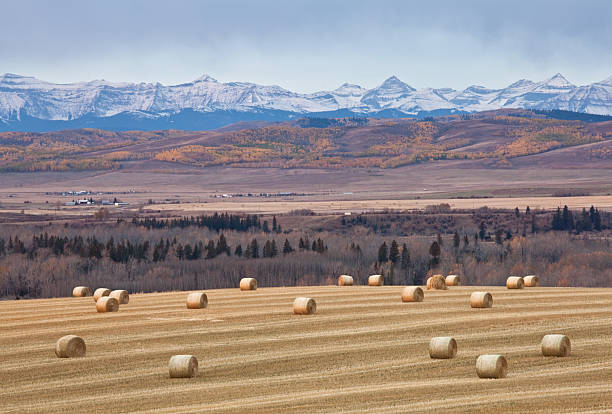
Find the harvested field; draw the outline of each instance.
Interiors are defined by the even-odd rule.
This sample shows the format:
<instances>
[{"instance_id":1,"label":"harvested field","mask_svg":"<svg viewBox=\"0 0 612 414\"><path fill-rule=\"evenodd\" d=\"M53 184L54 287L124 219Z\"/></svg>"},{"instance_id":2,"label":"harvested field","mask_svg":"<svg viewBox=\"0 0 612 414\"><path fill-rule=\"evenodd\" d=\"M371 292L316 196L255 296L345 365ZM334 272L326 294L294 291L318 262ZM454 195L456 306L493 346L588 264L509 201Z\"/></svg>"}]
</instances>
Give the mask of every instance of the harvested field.
<instances>
[{"instance_id":1,"label":"harvested field","mask_svg":"<svg viewBox=\"0 0 612 414\"><path fill-rule=\"evenodd\" d=\"M0 301L0 413L66 413L111 411L119 413L235 413L340 412L345 413L468 412L566 413L609 412L612 402L612 289L562 288L533 288L515 291L500 287L452 287L446 291L426 291L424 303L403 303L401 299L402 286L356 287L325 286L321 287L264 288L245 293L237 289L206 291L210 305L205 309L185 309L186 292L130 295L130 302L115 313L97 313L91 297L9 301ZM475 359L481 354L502 354L508 361L508 378L495 380L479 379L475 371ZM572 340L572 355L566 358L542 357L540 348L543 335L562 332ZM200 360L197 378L169 379L168 360L176 354L192 354ZM85 358L59 359L54 354L56 340L67 334L79 335L88 343ZM434 361L428 354L429 340L436 336L454 336L459 347L455 359ZM309 296L317 301L317 313L306 316L292 314L293 300L299 296ZM468 302L471 291L491 291L495 304L491 309L471 309Z\"/></svg>"},{"instance_id":2,"label":"harvested field","mask_svg":"<svg viewBox=\"0 0 612 414\"><path fill-rule=\"evenodd\" d=\"M533 209L554 209L566 205L572 209L587 208L594 205L605 211L612 211L612 196L580 196L576 197L528 197L506 198L442 199L394 200L390 199L382 200L345 200L323 201L262 201L258 202L226 201L215 201L204 203L167 204L145 206L144 211L164 211L179 212L183 214L201 212L213 212L218 211L248 213L273 214L285 213L298 209L308 209L318 213L339 213L348 211L357 212L367 211L404 210L410 209L421 210L428 206L442 203L447 204L454 209L475 209L483 207L506 209L512 209L516 207L523 210L528 206Z\"/></svg>"}]
</instances>

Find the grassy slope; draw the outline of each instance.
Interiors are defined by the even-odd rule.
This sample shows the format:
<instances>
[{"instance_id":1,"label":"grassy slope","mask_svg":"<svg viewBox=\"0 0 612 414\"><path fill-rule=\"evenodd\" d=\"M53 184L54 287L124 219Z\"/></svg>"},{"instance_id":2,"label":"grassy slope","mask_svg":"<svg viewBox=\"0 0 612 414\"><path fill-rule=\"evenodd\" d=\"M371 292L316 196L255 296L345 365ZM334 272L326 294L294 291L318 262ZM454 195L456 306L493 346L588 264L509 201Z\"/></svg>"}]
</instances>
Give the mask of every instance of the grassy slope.
<instances>
[{"instance_id":1,"label":"grassy slope","mask_svg":"<svg viewBox=\"0 0 612 414\"><path fill-rule=\"evenodd\" d=\"M487 288L495 296L493 309L469 309L469 293L483 287L462 287L440 292L427 292L424 303L403 304L400 300L401 287L326 287L271 288L248 292L229 290L208 291L209 309L185 310L186 292L136 295L115 314L96 314L92 298L74 298L0 302L1 325L0 330L0 410L4 413L59 412L91 412L110 409L114 412L164 413L207 412L242 413L311 412L515 412L526 413L605 412L612 404L612 364L609 347L612 336L612 289L540 288L511 291L499 287ZM481 380L475 374L475 358L484 353L503 353L509 361L509 376L502 380ZM196 354L200 363L200 375L194 379L168 379L167 363L171 354ZM546 333L565 333L572 339L573 353L569 358L543 358L538 351L541 338ZM57 359L53 353L55 340L68 333L80 334L87 341L88 355L83 359ZM456 360L431 360L426 352L431 336L453 335L460 346ZM318 301L317 315L299 316L290 313L294 297L309 295Z\"/></svg>"}]
</instances>

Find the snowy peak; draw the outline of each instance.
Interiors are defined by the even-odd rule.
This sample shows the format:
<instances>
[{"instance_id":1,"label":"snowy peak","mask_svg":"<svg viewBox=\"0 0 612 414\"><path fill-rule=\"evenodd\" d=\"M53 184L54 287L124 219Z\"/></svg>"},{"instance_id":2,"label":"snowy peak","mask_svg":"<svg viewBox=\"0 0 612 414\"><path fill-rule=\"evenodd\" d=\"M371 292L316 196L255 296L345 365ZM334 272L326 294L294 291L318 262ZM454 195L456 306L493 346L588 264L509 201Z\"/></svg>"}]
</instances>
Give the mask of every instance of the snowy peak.
<instances>
[{"instance_id":1,"label":"snowy peak","mask_svg":"<svg viewBox=\"0 0 612 414\"><path fill-rule=\"evenodd\" d=\"M387 109L396 109L403 106L406 106L406 101L416 89L403 82L395 76L392 76L384 81L382 84L377 87L366 92L361 100L362 104L376 110Z\"/></svg>"},{"instance_id":2,"label":"snowy peak","mask_svg":"<svg viewBox=\"0 0 612 414\"><path fill-rule=\"evenodd\" d=\"M611 76L606 79L596 83L598 85L603 85L612 86L612 76Z\"/></svg>"},{"instance_id":3,"label":"snowy peak","mask_svg":"<svg viewBox=\"0 0 612 414\"><path fill-rule=\"evenodd\" d=\"M13 79L26 78L23 76L11 73L4 73L4 74L0 76L0 79L3 80Z\"/></svg>"},{"instance_id":4,"label":"snowy peak","mask_svg":"<svg viewBox=\"0 0 612 414\"><path fill-rule=\"evenodd\" d=\"M22 117L48 121L72 121L80 119L93 119L91 126L102 125L97 119L125 113L142 114L156 119L189 110L201 113L213 113L217 111L233 111L237 113L265 114L269 111L281 111L292 114L321 113L342 110L348 110L365 116L382 112L411 115L441 110L452 113L490 110L502 108L557 109L606 115L612 115L612 77L592 84L578 87L572 84L560 73L538 83L522 79L502 89L490 89L484 86L473 85L461 91L448 88L426 88L416 89L400 80L396 75L390 77L374 88L367 89L355 84L345 83L334 90L306 94L294 92L275 85L267 86L244 82L219 82L207 73L189 83L168 86L157 83L114 83L103 80L65 84L51 83L30 77L6 73L0 76L0 123L19 122Z\"/></svg>"},{"instance_id":5,"label":"snowy peak","mask_svg":"<svg viewBox=\"0 0 612 414\"><path fill-rule=\"evenodd\" d=\"M203 75L194 80L193 81L194 84L200 82L207 82L218 83L218 81L214 78L207 74L203 74Z\"/></svg>"},{"instance_id":6,"label":"snowy peak","mask_svg":"<svg viewBox=\"0 0 612 414\"><path fill-rule=\"evenodd\" d=\"M465 89L463 93L467 94L482 95L493 93L498 91L497 90L489 89L483 86L479 85L472 85Z\"/></svg>"},{"instance_id":7,"label":"snowy peak","mask_svg":"<svg viewBox=\"0 0 612 414\"><path fill-rule=\"evenodd\" d=\"M381 85L376 88L381 91L384 91L392 93L411 92L415 91L416 89L407 84L403 82L398 78L394 75L385 80Z\"/></svg>"},{"instance_id":8,"label":"snowy peak","mask_svg":"<svg viewBox=\"0 0 612 414\"><path fill-rule=\"evenodd\" d=\"M545 85L558 88L572 88L576 86L572 84L560 73L558 73L543 83L545 84Z\"/></svg>"},{"instance_id":9,"label":"snowy peak","mask_svg":"<svg viewBox=\"0 0 612 414\"><path fill-rule=\"evenodd\" d=\"M0 84L5 85L29 85L39 83L43 83L35 78L36 77L25 76L9 73L4 73L0 78Z\"/></svg>"},{"instance_id":10,"label":"snowy peak","mask_svg":"<svg viewBox=\"0 0 612 414\"><path fill-rule=\"evenodd\" d=\"M331 93L343 96L360 96L364 94L367 90L356 84L345 83L338 87Z\"/></svg>"},{"instance_id":11,"label":"snowy peak","mask_svg":"<svg viewBox=\"0 0 612 414\"><path fill-rule=\"evenodd\" d=\"M552 93L556 93L562 91L570 91L576 89L576 85L571 84L562 74L558 73L549 79L538 84L536 88L534 88L534 92Z\"/></svg>"},{"instance_id":12,"label":"snowy peak","mask_svg":"<svg viewBox=\"0 0 612 414\"><path fill-rule=\"evenodd\" d=\"M509 85L506 89L513 89L530 87L536 85L533 81L525 79L521 79L521 80L515 82Z\"/></svg>"}]
</instances>

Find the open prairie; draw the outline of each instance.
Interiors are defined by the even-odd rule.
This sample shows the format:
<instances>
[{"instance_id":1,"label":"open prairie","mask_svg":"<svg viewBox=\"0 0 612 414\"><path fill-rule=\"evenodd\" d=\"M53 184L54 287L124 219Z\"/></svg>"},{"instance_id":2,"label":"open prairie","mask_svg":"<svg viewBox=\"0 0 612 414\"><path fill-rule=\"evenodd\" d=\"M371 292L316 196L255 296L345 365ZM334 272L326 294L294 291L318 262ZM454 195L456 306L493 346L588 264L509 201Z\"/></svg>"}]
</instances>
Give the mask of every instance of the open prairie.
<instances>
[{"instance_id":1,"label":"open prairie","mask_svg":"<svg viewBox=\"0 0 612 414\"><path fill-rule=\"evenodd\" d=\"M612 412L612 289L560 288L533 288L513 291L500 287L455 287L445 291L426 291L424 303L401 303L401 287L325 286L320 287L264 288L246 293L233 289L207 291L209 308L189 311L184 304L188 292L134 294L118 313L97 314L91 297L0 302L0 413L128 412L151 413L222 413L335 412L351 413L458 412L582 413ZM479 379L474 371L477 355L492 353L505 354L509 365L508 378L496 380ZM171 354L194 354L199 360L199 376L191 379L169 379L167 364ZM82 336L87 344L87 356L79 359L59 359L53 354L56 340L67 333ZM572 340L572 354L569 358L542 357L539 349L543 334L564 333ZM451 335L458 341L458 357L448 360L433 360L427 355L430 337ZM299 296L310 296L318 302L316 315L300 316L292 314L292 301ZM470 291L488 290L494 297L493 309L473 309L468 306Z\"/></svg>"},{"instance_id":2,"label":"open prairie","mask_svg":"<svg viewBox=\"0 0 612 414\"><path fill-rule=\"evenodd\" d=\"M577 197L527 197L505 198L436 199L420 199L398 200L391 199L381 200L344 200L322 201L265 201L257 202L225 201L216 201L204 203L171 204L151 205L144 208L145 211L172 211L185 213L221 211L266 214L274 214L285 213L299 209L308 209L318 213L330 213L374 211L393 210L422 210L429 206L444 203L449 204L451 208L464 210L485 207L500 209L526 208L550 210L565 205L572 209L588 208L592 204L605 211L612 211L612 196L579 196Z\"/></svg>"}]
</instances>

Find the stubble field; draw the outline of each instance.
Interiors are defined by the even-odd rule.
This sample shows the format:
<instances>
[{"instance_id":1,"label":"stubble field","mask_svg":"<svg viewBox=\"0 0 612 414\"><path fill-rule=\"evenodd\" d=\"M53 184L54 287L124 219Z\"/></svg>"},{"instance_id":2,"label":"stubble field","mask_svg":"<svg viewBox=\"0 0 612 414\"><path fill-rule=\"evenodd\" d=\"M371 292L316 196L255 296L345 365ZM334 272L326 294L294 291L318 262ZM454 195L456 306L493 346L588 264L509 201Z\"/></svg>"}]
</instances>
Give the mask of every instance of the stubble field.
<instances>
[{"instance_id":1,"label":"stubble field","mask_svg":"<svg viewBox=\"0 0 612 414\"><path fill-rule=\"evenodd\" d=\"M0 302L0 413L130 412L143 413L235 413L340 412L344 413L465 412L574 413L612 412L612 289L560 288L533 288L513 291L500 287L454 287L447 291L427 291L423 303L401 303L401 286L261 288L250 293L232 289L208 291L209 308L189 311L185 306L186 292L131 295L129 304L121 306L118 313L97 314L91 297ZM508 378L496 380L478 379L474 363L479 354L498 353L505 355L509 362ZM200 374L192 379L169 379L167 365L171 354L194 354L199 360ZM565 333L572 341L572 354L569 358L542 357L540 351L541 337L550 333ZM58 359L53 352L56 340L67 333L82 336L88 345L85 358ZM458 342L458 356L450 360L431 360L427 352L430 337L452 335ZM299 296L313 297L319 306L315 315L303 316L292 314L292 300ZM492 309L470 309L469 294L477 289L491 292L495 301Z\"/></svg>"}]
</instances>

